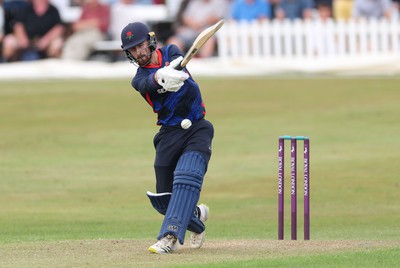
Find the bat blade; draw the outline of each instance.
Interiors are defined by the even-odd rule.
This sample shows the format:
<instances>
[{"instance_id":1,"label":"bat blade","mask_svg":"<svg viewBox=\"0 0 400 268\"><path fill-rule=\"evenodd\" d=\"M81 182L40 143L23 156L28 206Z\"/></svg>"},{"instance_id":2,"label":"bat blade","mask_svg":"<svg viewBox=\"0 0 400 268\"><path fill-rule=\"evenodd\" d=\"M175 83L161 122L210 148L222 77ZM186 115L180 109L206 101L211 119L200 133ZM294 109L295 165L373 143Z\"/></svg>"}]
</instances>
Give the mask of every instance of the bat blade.
<instances>
[{"instance_id":1,"label":"bat blade","mask_svg":"<svg viewBox=\"0 0 400 268\"><path fill-rule=\"evenodd\" d=\"M206 42L223 26L224 22L224 20L220 20L220 21L206 29L201 32L195 40L190 48L185 55L179 66L176 68L180 70L184 68L187 64Z\"/></svg>"}]
</instances>

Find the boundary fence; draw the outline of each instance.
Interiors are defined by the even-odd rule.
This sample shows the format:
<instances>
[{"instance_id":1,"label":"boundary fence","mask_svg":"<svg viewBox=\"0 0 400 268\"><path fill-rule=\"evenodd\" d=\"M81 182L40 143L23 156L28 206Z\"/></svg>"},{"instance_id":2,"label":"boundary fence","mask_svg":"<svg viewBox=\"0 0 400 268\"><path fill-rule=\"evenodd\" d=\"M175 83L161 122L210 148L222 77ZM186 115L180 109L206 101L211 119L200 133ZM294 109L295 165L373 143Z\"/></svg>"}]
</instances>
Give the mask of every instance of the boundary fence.
<instances>
[{"instance_id":1,"label":"boundary fence","mask_svg":"<svg viewBox=\"0 0 400 268\"><path fill-rule=\"evenodd\" d=\"M223 60L233 60L254 58L259 59L280 59L285 58L314 59L359 56L385 56L393 54L400 56L400 21L394 20L359 19L361 20L340 21L326 20L328 21L314 20L305 21L299 20L291 21L287 20L283 21L275 20L261 23L257 22L248 23L244 22L239 23L232 21L227 22L218 33L218 56Z\"/></svg>"}]
</instances>

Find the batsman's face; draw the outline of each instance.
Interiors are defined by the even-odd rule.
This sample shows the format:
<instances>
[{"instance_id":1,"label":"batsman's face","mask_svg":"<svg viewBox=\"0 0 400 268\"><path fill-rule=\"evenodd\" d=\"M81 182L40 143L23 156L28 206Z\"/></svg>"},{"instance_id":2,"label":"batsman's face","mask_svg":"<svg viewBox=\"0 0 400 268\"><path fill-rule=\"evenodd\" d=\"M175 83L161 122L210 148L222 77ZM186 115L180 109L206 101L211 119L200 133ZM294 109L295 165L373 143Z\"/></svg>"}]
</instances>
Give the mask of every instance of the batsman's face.
<instances>
[{"instance_id":1,"label":"batsman's face","mask_svg":"<svg viewBox=\"0 0 400 268\"><path fill-rule=\"evenodd\" d=\"M145 41L136 46L133 47L129 50L133 56L137 61L140 66L144 66L148 64L150 60L151 56L151 52L149 47L148 40L145 40Z\"/></svg>"}]
</instances>

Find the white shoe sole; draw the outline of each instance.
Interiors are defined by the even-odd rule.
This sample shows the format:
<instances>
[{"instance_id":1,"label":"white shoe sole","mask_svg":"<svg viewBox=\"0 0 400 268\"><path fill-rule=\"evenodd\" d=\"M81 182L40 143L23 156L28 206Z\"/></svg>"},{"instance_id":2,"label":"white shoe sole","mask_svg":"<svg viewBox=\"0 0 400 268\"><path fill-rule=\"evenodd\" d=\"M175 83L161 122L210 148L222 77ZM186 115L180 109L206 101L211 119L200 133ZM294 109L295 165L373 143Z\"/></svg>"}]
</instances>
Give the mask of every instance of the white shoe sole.
<instances>
[{"instance_id":1,"label":"white shoe sole","mask_svg":"<svg viewBox=\"0 0 400 268\"><path fill-rule=\"evenodd\" d=\"M162 240L166 238L162 238L162 239L158 241L147 249L152 253L159 254L166 254L171 253L174 251L178 250L179 246L179 242L175 240L175 242L173 243L167 243L171 245L168 245L164 244Z\"/></svg>"},{"instance_id":2,"label":"white shoe sole","mask_svg":"<svg viewBox=\"0 0 400 268\"><path fill-rule=\"evenodd\" d=\"M205 231L199 234L194 232L191 232L190 240L190 244L191 248L197 248L195 249L202 247L203 243L204 245L205 237Z\"/></svg>"},{"instance_id":3,"label":"white shoe sole","mask_svg":"<svg viewBox=\"0 0 400 268\"><path fill-rule=\"evenodd\" d=\"M148 248L149 252L157 254L166 254L171 253L175 250L169 249L161 249L161 248L159 249L155 248L152 246L151 246Z\"/></svg>"}]
</instances>

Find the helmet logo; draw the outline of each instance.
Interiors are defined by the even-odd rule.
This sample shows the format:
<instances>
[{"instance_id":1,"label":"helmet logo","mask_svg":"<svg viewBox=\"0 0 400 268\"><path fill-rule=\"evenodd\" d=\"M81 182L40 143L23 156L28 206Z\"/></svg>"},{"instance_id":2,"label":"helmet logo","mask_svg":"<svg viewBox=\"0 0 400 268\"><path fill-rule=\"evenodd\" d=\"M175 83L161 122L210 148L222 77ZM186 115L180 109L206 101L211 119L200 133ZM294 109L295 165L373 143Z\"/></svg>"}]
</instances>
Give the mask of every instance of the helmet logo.
<instances>
[{"instance_id":1,"label":"helmet logo","mask_svg":"<svg viewBox=\"0 0 400 268\"><path fill-rule=\"evenodd\" d=\"M126 39L132 39L134 36L134 34L130 31L129 30L126 34Z\"/></svg>"}]
</instances>

